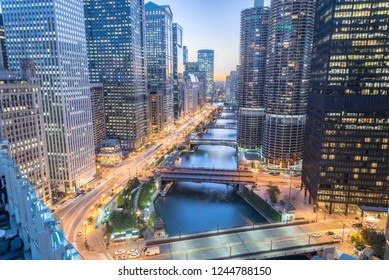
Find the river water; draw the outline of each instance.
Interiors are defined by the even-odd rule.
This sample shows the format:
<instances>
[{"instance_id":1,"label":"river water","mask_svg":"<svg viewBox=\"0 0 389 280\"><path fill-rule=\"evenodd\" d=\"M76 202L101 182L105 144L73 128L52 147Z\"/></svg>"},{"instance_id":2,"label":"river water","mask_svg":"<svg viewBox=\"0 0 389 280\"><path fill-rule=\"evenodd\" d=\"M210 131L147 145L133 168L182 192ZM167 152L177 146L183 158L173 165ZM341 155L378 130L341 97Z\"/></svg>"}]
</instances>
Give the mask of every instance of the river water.
<instances>
[{"instance_id":1,"label":"river water","mask_svg":"<svg viewBox=\"0 0 389 280\"><path fill-rule=\"evenodd\" d=\"M267 221L242 199L236 192L236 187L221 184L209 183L179 182L171 189L165 197L158 197L155 203L155 210L158 216L164 220L165 224L165 229L168 235L175 235L213 230L261 223L265 223ZM175 165L179 167L226 169L237 169L237 157L235 148L224 146L216 146L202 145L197 148L195 152L186 152L181 155ZM209 129L207 134L194 136L203 139L236 140L236 129ZM222 119L217 121L217 125L231 124L236 124L236 120L230 120ZM223 113L223 115L231 115L231 113Z\"/></svg>"}]
</instances>

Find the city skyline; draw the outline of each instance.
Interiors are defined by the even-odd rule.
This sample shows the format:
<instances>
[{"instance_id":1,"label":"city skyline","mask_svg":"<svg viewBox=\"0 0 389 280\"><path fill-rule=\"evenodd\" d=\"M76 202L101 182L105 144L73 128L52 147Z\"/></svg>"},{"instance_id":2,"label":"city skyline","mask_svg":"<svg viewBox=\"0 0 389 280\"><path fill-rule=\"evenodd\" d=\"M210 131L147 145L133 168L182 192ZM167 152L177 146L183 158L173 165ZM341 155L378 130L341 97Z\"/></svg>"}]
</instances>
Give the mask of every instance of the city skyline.
<instances>
[{"instance_id":1,"label":"city skyline","mask_svg":"<svg viewBox=\"0 0 389 280\"><path fill-rule=\"evenodd\" d=\"M188 61L192 62L197 60L197 51L201 49L211 49L215 51L215 81L225 81L231 70L234 70L239 63L239 45L240 23L240 14L242 10L253 7L255 0L216 0L210 1L202 0L198 1L184 0L154 0L153 2L159 5L170 5L173 15L173 22L180 24L184 28L183 45L188 47L189 57ZM270 0L265 0L265 6L270 6Z\"/></svg>"}]
</instances>

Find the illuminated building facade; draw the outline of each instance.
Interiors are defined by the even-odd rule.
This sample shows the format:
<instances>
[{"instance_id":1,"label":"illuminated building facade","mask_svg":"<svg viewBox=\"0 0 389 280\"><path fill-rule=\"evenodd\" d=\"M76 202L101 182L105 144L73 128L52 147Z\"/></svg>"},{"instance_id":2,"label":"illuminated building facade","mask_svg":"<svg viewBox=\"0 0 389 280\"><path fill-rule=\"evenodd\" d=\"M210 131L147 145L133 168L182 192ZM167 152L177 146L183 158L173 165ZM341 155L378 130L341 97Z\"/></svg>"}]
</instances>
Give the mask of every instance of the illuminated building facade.
<instances>
[{"instance_id":1,"label":"illuminated building facade","mask_svg":"<svg viewBox=\"0 0 389 280\"><path fill-rule=\"evenodd\" d=\"M388 39L389 21L389 0L365 1L360 0L348 1L338 1L324 0L317 2L310 91L308 106L302 179L304 186L315 203L326 206L330 211L349 213L358 212L361 206L384 207L389 206L389 43Z\"/></svg>"},{"instance_id":2,"label":"illuminated building facade","mask_svg":"<svg viewBox=\"0 0 389 280\"><path fill-rule=\"evenodd\" d=\"M146 68L144 22L144 0L114 1L85 0L85 13L90 79L91 83L103 83L104 89L107 138L118 139L123 149L128 150L137 149L149 141L147 78Z\"/></svg>"},{"instance_id":3,"label":"illuminated building facade","mask_svg":"<svg viewBox=\"0 0 389 280\"><path fill-rule=\"evenodd\" d=\"M184 67L184 61L183 63L184 58L183 45L183 29L178 23L173 23L173 67L174 87L173 91L174 99L174 120L178 120L183 113L183 88L182 83Z\"/></svg>"},{"instance_id":4,"label":"illuminated building facade","mask_svg":"<svg viewBox=\"0 0 389 280\"><path fill-rule=\"evenodd\" d=\"M44 129L43 114L40 86L39 80L35 77L26 73L31 69L31 73L35 72L34 66L31 60L25 59L22 63L23 72L27 75L22 75L22 79L16 79L16 73L13 79L0 80L0 134L2 139L9 142L11 156L18 165L21 173L34 185L36 194L43 203L50 205L52 196L50 185L48 160L46 138Z\"/></svg>"},{"instance_id":5,"label":"illuminated building facade","mask_svg":"<svg viewBox=\"0 0 389 280\"><path fill-rule=\"evenodd\" d=\"M158 5L152 2L148 2L145 6L146 20L146 38L147 60L148 84L149 93L152 95L160 94L162 97L162 112L163 130L167 129L174 124L174 103L173 90L174 86L173 67L173 15L169 5Z\"/></svg>"},{"instance_id":6,"label":"illuminated building facade","mask_svg":"<svg viewBox=\"0 0 389 280\"><path fill-rule=\"evenodd\" d=\"M106 118L104 104L104 91L103 84L99 83L90 84L91 97L91 101L92 115L93 123L94 145L96 146L102 143L106 138Z\"/></svg>"},{"instance_id":7,"label":"illuminated building facade","mask_svg":"<svg viewBox=\"0 0 389 280\"><path fill-rule=\"evenodd\" d=\"M264 102L265 94L266 68L266 62L268 34L269 8L262 5L257 2L255 7L243 10L241 13L240 30L240 65L238 83L237 99L238 107L238 121L237 140L240 148L254 150L259 150L261 146L262 142L263 127L265 118Z\"/></svg>"},{"instance_id":8,"label":"illuminated building facade","mask_svg":"<svg viewBox=\"0 0 389 280\"><path fill-rule=\"evenodd\" d=\"M272 0L270 9L269 22L269 36L267 54L267 61L265 107L266 118L263 139L262 155L268 165L275 165L283 168L299 164L303 155L304 132L306 119L306 112L308 93L312 41L314 18L314 0Z\"/></svg>"},{"instance_id":9,"label":"illuminated building facade","mask_svg":"<svg viewBox=\"0 0 389 280\"><path fill-rule=\"evenodd\" d=\"M211 50L205 49L203 50L198 50L198 58L199 70L205 72L206 74L207 83L207 87L206 92L207 96L210 96L213 91L214 87L214 50Z\"/></svg>"},{"instance_id":10,"label":"illuminated building facade","mask_svg":"<svg viewBox=\"0 0 389 280\"><path fill-rule=\"evenodd\" d=\"M96 173L92 118L87 57L83 1L74 0L60 1L54 0L42 0L38 1L28 0L1 0L7 46L9 70L20 71L20 62L25 58L31 58L36 65L37 75L41 83L44 125L46 136L51 183L56 186L63 192L75 191L93 179Z\"/></svg>"},{"instance_id":11,"label":"illuminated building facade","mask_svg":"<svg viewBox=\"0 0 389 280\"><path fill-rule=\"evenodd\" d=\"M19 171L19 167L12 158L8 141L0 140L0 176L5 176L8 198L8 204L5 210L9 219L8 224L5 229L5 234L0 240L0 260L7 260L23 259L30 260L79 260L80 256L73 246L74 245L68 243L62 230L62 221L52 215L51 211L37 196L35 190L35 186Z\"/></svg>"},{"instance_id":12,"label":"illuminated building facade","mask_svg":"<svg viewBox=\"0 0 389 280\"><path fill-rule=\"evenodd\" d=\"M0 70L8 69L8 57L6 49L6 43L4 30L3 17L1 13L0 16Z\"/></svg>"}]
</instances>

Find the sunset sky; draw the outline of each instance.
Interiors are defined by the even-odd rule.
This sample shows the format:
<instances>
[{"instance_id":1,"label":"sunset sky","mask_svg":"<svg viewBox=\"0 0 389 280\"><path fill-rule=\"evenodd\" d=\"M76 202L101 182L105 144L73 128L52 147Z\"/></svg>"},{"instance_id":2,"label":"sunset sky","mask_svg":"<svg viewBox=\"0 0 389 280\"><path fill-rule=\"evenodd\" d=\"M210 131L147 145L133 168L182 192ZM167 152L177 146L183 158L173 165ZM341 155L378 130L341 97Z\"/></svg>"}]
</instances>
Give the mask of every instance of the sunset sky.
<instances>
[{"instance_id":1,"label":"sunset sky","mask_svg":"<svg viewBox=\"0 0 389 280\"><path fill-rule=\"evenodd\" d=\"M188 46L189 54L189 61L197 61L197 49L211 49L215 50L215 81L223 81L230 71L235 69L239 61L239 40L240 14L241 10L254 6L254 0L154 0L153 2L159 5L170 5L173 13L173 22L180 24L183 28L184 45ZM265 5L269 5L271 0L265 0Z\"/></svg>"}]
</instances>

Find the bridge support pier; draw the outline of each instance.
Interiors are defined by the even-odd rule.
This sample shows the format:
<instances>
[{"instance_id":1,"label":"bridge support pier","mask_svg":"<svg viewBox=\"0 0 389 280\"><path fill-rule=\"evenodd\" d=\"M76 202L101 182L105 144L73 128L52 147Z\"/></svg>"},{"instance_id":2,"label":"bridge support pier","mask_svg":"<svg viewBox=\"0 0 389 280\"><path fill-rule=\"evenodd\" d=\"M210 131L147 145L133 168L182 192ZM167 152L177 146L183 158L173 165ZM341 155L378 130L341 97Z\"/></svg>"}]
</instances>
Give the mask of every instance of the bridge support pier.
<instances>
[{"instance_id":1,"label":"bridge support pier","mask_svg":"<svg viewBox=\"0 0 389 280\"><path fill-rule=\"evenodd\" d=\"M162 190L163 188L161 174L161 172L157 171L154 174L155 182L158 190Z\"/></svg>"}]
</instances>

